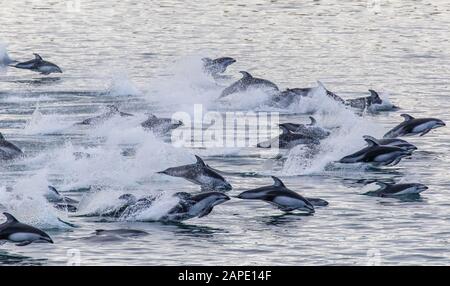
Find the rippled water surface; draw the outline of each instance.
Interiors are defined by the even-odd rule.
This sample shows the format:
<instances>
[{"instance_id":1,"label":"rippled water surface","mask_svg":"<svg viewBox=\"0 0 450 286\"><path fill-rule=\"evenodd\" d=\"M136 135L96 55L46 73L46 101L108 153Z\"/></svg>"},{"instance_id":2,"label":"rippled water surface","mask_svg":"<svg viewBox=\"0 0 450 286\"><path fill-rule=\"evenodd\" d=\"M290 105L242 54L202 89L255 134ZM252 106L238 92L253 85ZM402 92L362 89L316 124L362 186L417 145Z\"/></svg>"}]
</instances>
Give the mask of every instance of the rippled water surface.
<instances>
[{"instance_id":1,"label":"rippled water surface","mask_svg":"<svg viewBox=\"0 0 450 286\"><path fill-rule=\"evenodd\" d=\"M10 58L27 61L35 51L61 67L65 73L45 76L28 71L9 68L0 68L0 131L25 152L25 158L0 165L0 207L16 215L20 220L44 228L52 237L56 244L33 244L20 248L10 243L0 246L0 265L62 265L79 262L83 265L273 265L449 264L450 215L449 186L450 166L449 151L450 128L440 128L422 137L407 138L420 149L396 166L382 169L348 168L329 169L328 164L364 146L362 135L380 136L402 120L400 112L419 117L436 117L450 123L449 103L450 45L449 41L450 1L383 1L316 1L172 1L98 1L0 0L0 57L7 49ZM178 111L193 113L193 104L202 104L205 111L281 111L280 121L307 122L306 111L313 109L319 124L336 130L308 157L302 147L283 153L284 161L254 148L224 148L202 149L176 148L138 126L148 113L169 116ZM166 177L154 173L169 167L193 162L193 154L200 154L212 167L226 172L225 177L233 186L230 201L216 207L209 216L176 224L155 222L115 222L75 216L57 211L40 196L51 183L68 196L82 200L82 207L89 211L127 192L144 195L152 192L197 191L199 187L181 179ZM324 100L308 100L281 110L266 106L261 94L242 94L225 101L216 100L224 86L238 77L240 69L273 81L282 88L315 86L317 79L346 99L368 95L367 89L378 90L393 103L402 107L401 111L362 115ZM326 199L331 205L317 210L313 216L285 215L264 202L244 201L233 197L242 191L272 183L270 175L280 176L288 187L305 195ZM430 188L417 199L409 200L368 197L360 194L374 188L373 181L422 183ZM232 56L238 61L226 70L231 79L216 82L201 72L200 59L205 56ZM102 112L108 103L117 103L122 110L137 115L132 118L115 118L95 128L83 128L72 124ZM96 236L95 229L142 229L147 235L132 236ZM74 151L92 154L89 158L73 156ZM89 186L100 188L95 194L81 189ZM76 226L70 227L60 222L59 218ZM136 150L125 156L123 150Z\"/></svg>"}]
</instances>

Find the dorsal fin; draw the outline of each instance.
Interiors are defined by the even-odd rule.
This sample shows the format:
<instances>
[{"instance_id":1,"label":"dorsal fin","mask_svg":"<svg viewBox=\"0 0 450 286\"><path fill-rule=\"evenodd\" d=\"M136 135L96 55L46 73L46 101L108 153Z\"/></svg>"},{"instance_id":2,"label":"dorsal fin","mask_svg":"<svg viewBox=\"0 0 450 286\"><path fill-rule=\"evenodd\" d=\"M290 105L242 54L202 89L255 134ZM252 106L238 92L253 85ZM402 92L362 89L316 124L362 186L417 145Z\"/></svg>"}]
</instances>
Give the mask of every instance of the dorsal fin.
<instances>
[{"instance_id":1,"label":"dorsal fin","mask_svg":"<svg viewBox=\"0 0 450 286\"><path fill-rule=\"evenodd\" d=\"M36 60L41 61L44 59L38 54L36 53L32 54L34 55Z\"/></svg>"},{"instance_id":2,"label":"dorsal fin","mask_svg":"<svg viewBox=\"0 0 450 286\"><path fill-rule=\"evenodd\" d=\"M18 220L12 215L9 213L5 212L3 213L4 215L7 219L6 223L7 221L7 223L18 222Z\"/></svg>"},{"instance_id":3,"label":"dorsal fin","mask_svg":"<svg viewBox=\"0 0 450 286\"><path fill-rule=\"evenodd\" d=\"M380 99L380 98L379 94L375 91L371 89L369 89L370 94L373 99Z\"/></svg>"},{"instance_id":4,"label":"dorsal fin","mask_svg":"<svg viewBox=\"0 0 450 286\"><path fill-rule=\"evenodd\" d=\"M364 137L363 135L364 140L368 143L369 147L375 146L379 146L380 145L378 141L374 138L370 136L365 135Z\"/></svg>"},{"instance_id":5,"label":"dorsal fin","mask_svg":"<svg viewBox=\"0 0 450 286\"><path fill-rule=\"evenodd\" d=\"M317 122L315 118L311 116L309 116L310 121L311 121L309 125L312 126L316 125Z\"/></svg>"},{"instance_id":6,"label":"dorsal fin","mask_svg":"<svg viewBox=\"0 0 450 286\"><path fill-rule=\"evenodd\" d=\"M206 164L204 162L199 156L195 155L197 162L195 163L201 166L206 166Z\"/></svg>"},{"instance_id":7,"label":"dorsal fin","mask_svg":"<svg viewBox=\"0 0 450 286\"><path fill-rule=\"evenodd\" d=\"M281 187L285 187L284 183L278 178L274 176L271 176L274 181L274 186Z\"/></svg>"},{"instance_id":8,"label":"dorsal fin","mask_svg":"<svg viewBox=\"0 0 450 286\"><path fill-rule=\"evenodd\" d=\"M381 189L382 190L383 190L389 185L385 184L387 183L379 182L374 183L379 186Z\"/></svg>"},{"instance_id":9,"label":"dorsal fin","mask_svg":"<svg viewBox=\"0 0 450 286\"><path fill-rule=\"evenodd\" d=\"M48 187L49 191L53 192L59 196L60 194L55 187L49 185Z\"/></svg>"},{"instance_id":10,"label":"dorsal fin","mask_svg":"<svg viewBox=\"0 0 450 286\"><path fill-rule=\"evenodd\" d=\"M5 140L5 139L2 133L0 133L0 140Z\"/></svg>"},{"instance_id":11,"label":"dorsal fin","mask_svg":"<svg viewBox=\"0 0 450 286\"><path fill-rule=\"evenodd\" d=\"M243 75L243 79L246 78L252 78L252 75L249 73L245 71L241 71L239 72Z\"/></svg>"},{"instance_id":12,"label":"dorsal fin","mask_svg":"<svg viewBox=\"0 0 450 286\"><path fill-rule=\"evenodd\" d=\"M415 118L407 114L402 114L399 116L401 116L406 120L404 121L409 121L414 119Z\"/></svg>"},{"instance_id":13,"label":"dorsal fin","mask_svg":"<svg viewBox=\"0 0 450 286\"><path fill-rule=\"evenodd\" d=\"M317 82L318 86L322 88L327 91L327 89L324 84L320 81L318 80Z\"/></svg>"}]
</instances>

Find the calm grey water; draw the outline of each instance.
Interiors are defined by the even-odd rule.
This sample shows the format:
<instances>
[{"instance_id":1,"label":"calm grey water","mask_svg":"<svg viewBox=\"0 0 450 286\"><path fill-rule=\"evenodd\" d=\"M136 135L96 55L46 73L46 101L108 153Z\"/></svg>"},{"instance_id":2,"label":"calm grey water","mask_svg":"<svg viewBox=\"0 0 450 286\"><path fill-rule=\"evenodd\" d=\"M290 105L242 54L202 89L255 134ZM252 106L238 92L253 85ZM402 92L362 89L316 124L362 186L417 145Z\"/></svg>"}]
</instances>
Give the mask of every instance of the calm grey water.
<instances>
[{"instance_id":1,"label":"calm grey water","mask_svg":"<svg viewBox=\"0 0 450 286\"><path fill-rule=\"evenodd\" d=\"M441 128L424 136L409 139L420 149L395 167L372 170L361 168L328 168L329 163L364 146L360 136L367 134L379 136L401 121L400 113L409 113L417 117L436 117L450 123L448 76L450 72L449 1L286 1L249 0L245 2L227 1L50 1L0 0L0 41L13 59L28 60L35 51L64 69L62 75L43 76L24 70L0 69L0 132L25 151L25 158L0 165L0 205L23 221L44 228L53 237L55 244L33 244L22 248L9 244L0 245L0 265L64 265L68 264L95 265L401 265L419 264L438 265L450 263L449 139L450 128ZM317 210L314 216L286 215L264 203L233 200L216 207L209 216L176 224L153 222L108 222L95 218L81 218L56 211L41 198L46 186L52 184L71 197L81 199L83 210L89 211L115 200L123 192L142 194L161 191L197 191L198 187L184 180L154 175L158 170L194 161L192 154L199 154L213 167L227 172L226 177L235 188L228 194L233 197L242 191L272 183L269 174L280 176L288 187L302 194L327 199L331 205ZM138 124L148 112L169 116L178 111L193 113L193 104L202 104L205 110L230 111L281 111L281 121L306 122L305 110L315 109L318 121L325 127L339 127L317 152L308 157L301 147L284 154L285 162L252 148L218 148L202 150L175 147L140 129ZM314 86L317 79L346 99L366 95L369 88L380 91L403 110L397 112L357 115L351 111L320 100L307 101L283 110L276 110L264 105L260 95L244 94L225 102L216 101L224 85L239 77L239 69L276 82L281 88ZM375 180L390 182L418 182L430 186L420 199L406 200L368 197L361 194L375 186L366 184ZM232 80L216 83L201 72L200 59L204 56L231 56L239 60L226 71ZM118 102L122 110L136 114L132 119L116 118L96 128L73 127L73 123L102 112L104 105ZM143 229L148 235L136 237L96 237L95 229ZM94 194L76 189L96 185L102 189ZM91 158L75 158L74 152L90 152ZM132 156L123 156L122 151L129 148L137 150ZM161 210L155 209L145 220L156 218ZM58 217L75 225L72 229L61 224Z\"/></svg>"}]
</instances>

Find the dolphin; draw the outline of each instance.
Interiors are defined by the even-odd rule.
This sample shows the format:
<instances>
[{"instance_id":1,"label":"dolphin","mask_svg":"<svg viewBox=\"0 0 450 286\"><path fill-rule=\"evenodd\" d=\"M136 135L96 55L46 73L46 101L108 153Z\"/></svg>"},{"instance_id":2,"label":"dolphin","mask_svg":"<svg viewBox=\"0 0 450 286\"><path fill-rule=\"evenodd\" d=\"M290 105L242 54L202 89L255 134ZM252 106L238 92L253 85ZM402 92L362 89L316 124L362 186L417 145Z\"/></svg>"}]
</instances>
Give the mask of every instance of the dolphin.
<instances>
[{"instance_id":1,"label":"dolphin","mask_svg":"<svg viewBox=\"0 0 450 286\"><path fill-rule=\"evenodd\" d=\"M227 201L230 200L230 197L221 192L205 192L200 194L192 195L185 193L179 194L176 196L180 197L180 203L169 211L162 219L163 220L179 221L197 217L201 218L208 215L212 211L214 207Z\"/></svg>"},{"instance_id":2,"label":"dolphin","mask_svg":"<svg viewBox=\"0 0 450 286\"><path fill-rule=\"evenodd\" d=\"M220 174L210 167L204 163L204 162L199 156L195 156L197 161L196 163L177 167L169 168L163 171L158 172L159 174L163 174L176 177L180 177L185 179L193 183L201 186L203 191L204 190L229 191L232 187Z\"/></svg>"},{"instance_id":3,"label":"dolphin","mask_svg":"<svg viewBox=\"0 0 450 286\"><path fill-rule=\"evenodd\" d=\"M175 121L170 118L159 118L156 116L152 114L150 114L148 118L148 119L141 123L141 126L145 129L155 131L158 133L165 134L183 125L183 122L179 121Z\"/></svg>"},{"instance_id":4,"label":"dolphin","mask_svg":"<svg viewBox=\"0 0 450 286\"><path fill-rule=\"evenodd\" d=\"M384 138L396 138L402 136L410 136L420 134L420 136L423 136L432 130L440 127L447 126L442 120L434 118L415 118L410 115L406 114L400 114L404 119L404 121L389 131L384 135Z\"/></svg>"},{"instance_id":5,"label":"dolphin","mask_svg":"<svg viewBox=\"0 0 450 286\"><path fill-rule=\"evenodd\" d=\"M315 138L310 134L295 133L291 131L282 124L278 125L282 131L282 134L268 141L262 142L257 144L257 148L275 148L277 147L283 149L289 149L301 144L320 144L320 141L316 138Z\"/></svg>"},{"instance_id":6,"label":"dolphin","mask_svg":"<svg viewBox=\"0 0 450 286\"><path fill-rule=\"evenodd\" d=\"M312 88L287 88L287 89L272 96L272 103L274 103L277 107L284 108L288 107L290 105L297 100L297 101L304 97L308 96Z\"/></svg>"},{"instance_id":7,"label":"dolphin","mask_svg":"<svg viewBox=\"0 0 450 286\"><path fill-rule=\"evenodd\" d=\"M78 201L62 195L58 192L56 188L52 186L48 186L48 190L44 196L49 203L52 203L55 208L59 210L70 212L76 212L78 209L76 205L78 205Z\"/></svg>"},{"instance_id":8,"label":"dolphin","mask_svg":"<svg viewBox=\"0 0 450 286\"><path fill-rule=\"evenodd\" d=\"M330 98L339 103L344 104L346 103L344 99L343 99L339 96L333 92L332 92L326 88L324 84L320 81L317 81L318 87L319 87L325 90L326 94L326 96Z\"/></svg>"},{"instance_id":9,"label":"dolphin","mask_svg":"<svg viewBox=\"0 0 450 286\"><path fill-rule=\"evenodd\" d=\"M73 204L79 203L78 201L62 195L58 192L56 188L52 186L48 186L48 190L46 194L45 193L45 198L46 198L48 202L55 203L75 203Z\"/></svg>"},{"instance_id":10,"label":"dolphin","mask_svg":"<svg viewBox=\"0 0 450 286\"><path fill-rule=\"evenodd\" d=\"M380 145L387 146L391 146L398 147L411 151L417 150L416 146L404 140L396 138L389 138L377 139L371 136L366 135L362 137L365 139L369 139L373 141L378 143Z\"/></svg>"},{"instance_id":11,"label":"dolphin","mask_svg":"<svg viewBox=\"0 0 450 286\"><path fill-rule=\"evenodd\" d=\"M98 229L96 230L95 231L95 235L100 236L106 236L110 235L113 236L126 237L124 238L143 236L150 234L146 232L141 230L133 229L114 229L106 230L102 229Z\"/></svg>"},{"instance_id":12,"label":"dolphin","mask_svg":"<svg viewBox=\"0 0 450 286\"><path fill-rule=\"evenodd\" d=\"M120 196L119 196L117 205L108 206L103 209L99 209L93 212L74 215L77 217L94 217L98 216L103 217L117 217L121 216L126 209L130 206L136 203L138 200L134 195L130 194L124 194Z\"/></svg>"},{"instance_id":13,"label":"dolphin","mask_svg":"<svg viewBox=\"0 0 450 286\"><path fill-rule=\"evenodd\" d=\"M368 146L353 154L346 156L339 160L340 163L369 163L375 166L394 166L398 164L402 158L412 155L412 151L404 149L399 147L389 146L383 146L369 138L363 138L368 144Z\"/></svg>"},{"instance_id":14,"label":"dolphin","mask_svg":"<svg viewBox=\"0 0 450 286\"><path fill-rule=\"evenodd\" d=\"M370 96L353 99L346 100L346 105L348 105L352 107L361 109L365 109L375 104L382 104L382 100L377 92L373 90L369 90L370 94Z\"/></svg>"},{"instance_id":15,"label":"dolphin","mask_svg":"<svg viewBox=\"0 0 450 286\"><path fill-rule=\"evenodd\" d=\"M13 67L21 69L28 69L36 72L40 72L42 74L47 75L51 73L62 73L62 70L56 65L50 62L43 60L43 59L39 54L35 53L34 52L35 59L28 61L15 64Z\"/></svg>"},{"instance_id":16,"label":"dolphin","mask_svg":"<svg viewBox=\"0 0 450 286\"><path fill-rule=\"evenodd\" d=\"M310 116L309 117L309 118L311 122L307 125L303 124L287 123L280 124L280 126L282 126L292 132L302 134L313 138L320 139L318 140L324 139L330 135L329 131L317 126L317 123L314 117Z\"/></svg>"},{"instance_id":17,"label":"dolphin","mask_svg":"<svg viewBox=\"0 0 450 286\"><path fill-rule=\"evenodd\" d=\"M119 109L116 105L108 105L107 108L107 112L104 113L100 115L90 118L84 120L78 123L75 124L78 125L95 125L100 124L110 119L115 116L128 117L133 115L128 113L122 112Z\"/></svg>"},{"instance_id":18,"label":"dolphin","mask_svg":"<svg viewBox=\"0 0 450 286\"><path fill-rule=\"evenodd\" d=\"M273 181L274 179L274 184L270 186L266 186L251 190L243 192L236 197L242 199L261 200L265 201L274 205L281 210L285 212L290 212L296 210L305 211L309 213L314 213L315 211L313 204L308 199L293 191L287 188L284 184L278 177L272 176ZM320 199L314 199L322 205L326 205L329 204L325 201Z\"/></svg>"},{"instance_id":19,"label":"dolphin","mask_svg":"<svg viewBox=\"0 0 450 286\"><path fill-rule=\"evenodd\" d=\"M279 91L278 87L273 83L267 80L253 77L251 74L245 71L239 71L243 76L242 78L223 90L219 98L222 98L234 93L246 91L248 89L252 87L258 88L262 88L268 91Z\"/></svg>"},{"instance_id":20,"label":"dolphin","mask_svg":"<svg viewBox=\"0 0 450 286\"><path fill-rule=\"evenodd\" d=\"M47 243L53 243L53 242L49 235L41 230L31 226L19 222L15 217L8 213L4 212L6 218L6 222L0 225L0 241L4 240L16 243L17 246L24 246L30 244L34 242L38 243L42 242Z\"/></svg>"},{"instance_id":21,"label":"dolphin","mask_svg":"<svg viewBox=\"0 0 450 286\"><path fill-rule=\"evenodd\" d=\"M428 187L422 184L415 183L399 184L388 184L380 182L375 183L381 187L378 190L366 192L365 195L384 197L404 196L409 195L417 195L424 191L428 189Z\"/></svg>"},{"instance_id":22,"label":"dolphin","mask_svg":"<svg viewBox=\"0 0 450 286\"><path fill-rule=\"evenodd\" d=\"M222 57L214 59L208 58L202 58L204 70L208 73L214 76L225 72L228 66L236 62L237 61L233 58L229 57Z\"/></svg>"},{"instance_id":23,"label":"dolphin","mask_svg":"<svg viewBox=\"0 0 450 286\"><path fill-rule=\"evenodd\" d=\"M3 135L4 134L0 133L0 160L10 160L15 159L20 156L24 154L23 153L20 148L19 148L12 143L6 140Z\"/></svg>"},{"instance_id":24,"label":"dolphin","mask_svg":"<svg viewBox=\"0 0 450 286\"><path fill-rule=\"evenodd\" d=\"M180 201L158 220L165 221L180 221L190 219L196 217L200 218L209 214L215 206L231 199L228 196L221 192L203 192L195 195L184 192L179 192L174 194ZM130 205L120 213L115 215L121 219L128 219L150 208L159 196L150 196L142 198Z\"/></svg>"}]
</instances>

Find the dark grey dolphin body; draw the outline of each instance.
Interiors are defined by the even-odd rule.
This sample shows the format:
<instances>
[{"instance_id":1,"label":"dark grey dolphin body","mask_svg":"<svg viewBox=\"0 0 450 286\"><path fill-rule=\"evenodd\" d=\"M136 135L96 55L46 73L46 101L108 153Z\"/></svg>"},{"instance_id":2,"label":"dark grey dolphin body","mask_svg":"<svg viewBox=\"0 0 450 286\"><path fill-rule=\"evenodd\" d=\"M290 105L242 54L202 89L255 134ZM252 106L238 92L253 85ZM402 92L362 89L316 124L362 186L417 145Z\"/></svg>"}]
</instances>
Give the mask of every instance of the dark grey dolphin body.
<instances>
[{"instance_id":1,"label":"dark grey dolphin body","mask_svg":"<svg viewBox=\"0 0 450 286\"><path fill-rule=\"evenodd\" d=\"M412 155L412 151L404 149L399 147L389 146L384 146L380 145L375 141L369 138L363 138L368 144L368 146L353 154L346 156L339 160L340 163L367 163L371 164L375 166L394 166L398 164L402 158Z\"/></svg>"},{"instance_id":2,"label":"dark grey dolphin body","mask_svg":"<svg viewBox=\"0 0 450 286\"><path fill-rule=\"evenodd\" d=\"M310 124L307 124L285 123L279 125L282 126L292 132L297 133L320 140L324 139L330 135L329 131L317 126L317 123L314 117L310 116L310 120L311 120Z\"/></svg>"},{"instance_id":3,"label":"dark grey dolphin body","mask_svg":"<svg viewBox=\"0 0 450 286\"><path fill-rule=\"evenodd\" d=\"M239 71L243 76L242 78L223 90L219 98L222 98L234 93L240 92L244 92L250 88L261 88L268 91L275 92L279 90L277 86L273 83L267 80L253 77L252 75L245 71Z\"/></svg>"},{"instance_id":4,"label":"dark grey dolphin body","mask_svg":"<svg viewBox=\"0 0 450 286\"><path fill-rule=\"evenodd\" d=\"M382 99L380 98L378 93L373 90L369 90L370 94L370 96L353 99L346 100L346 104L352 107L360 109L365 109L375 104L382 104Z\"/></svg>"},{"instance_id":5,"label":"dark grey dolphin body","mask_svg":"<svg viewBox=\"0 0 450 286\"><path fill-rule=\"evenodd\" d=\"M210 167L204 163L200 157L196 156L197 161L196 163L177 167L169 168L165 170L158 173L176 177L180 177L185 179L193 183L201 186L203 191L204 190L229 191L232 187L220 174Z\"/></svg>"},{"instance_id":6,"label":"dark grey dolphin body","mask_svg":"<svg viewBox=\"0 0 450 286\"><path fill-rule=\"evenodd\" d=\"M0 160L10 160L15 159L22 155L23 155L23 153L20 148L19 148L12 143L6 140L2 134L1 132L0 135Z\"/></svg>"},{"instance_id":7,"label":"dark grey dolphin body","mask_svg":"<svg viewBox=\"0 0 450 286\"><path fill-rule=\"evenodd\" d=\"M273 95L271 100L274 105L281 108L285 108L295 102L299 102L302 98L308 96L313 89L314 88L287 88L287 89L274 95Z\"/></svg>"},{"instance_id":8,"label":"dark grey dolphin body","mask_svg":"<svg viewBox=\"0 0 450 286\"><path fill-rule=\"evenodd\" d=\"M283 211L288 212L296 210L305 211L309 213L314 213L315 211L314 206L311 201L314 201L319 206L325 206L329 204L321 199L309 199L305 198L299 194L287 188L279 178L272 176L273 181L274 179L274 184L270 186L266 186L251 190L243 192L236 197L243 199L258 200L265 201L274 205L278 208Z\"/></svg>"},{"instance_id":9,"label":"dark grey dolphin body","mask_svg":"<svg viewBox=\"0 0 450 286\"><path fill-rule=\"evenodd\" d=\"M134 195L130 194L123 194L125 195L121 195L118 199L118 204L116 205L109 206L104 209L97 210L94 212L87 213L75 215L78 217L94 217L98 216L103 217L116 217L114 218L120 217L127 208L137 203L138 200Z\"/></svg>"},{"instance_id":10,"label":"dark grey dolphin body","mask_svg":"<svg viewBox=\"0 0 450 286\"><path fill-rule=\"evenodd\" d=\"M200 218L209 214L215 206L231 199L228 196L220 192L205 192L193 195L185 192L180 192L173 195L179 199L177 204L164 214L159 220L164 221L180 221L190 219L196 217ZM154 202L162 196L160 194L155 196L148 196L134 201L130 199L126 207L120 206L120 208L115 208L119 211L100 214L103 216L108 216L118 218L125 220L132 218L142 212L153 206ZM134 197L132 194L125 194L120 197Z\"/></svg>"},{"instance_id":11,"label":"dark grey dolphin body","mask_svg":"<svg viewBox=\"0 0 450 286\"><path fill-rule=\"evenodd\" d=\"M415 183L399 184L388 184L380 182L376 182L381 188L377 190L373 191L366 192L365 195L384 197L406 196L411 195L417 195L424 191L428 189L428 187L422 184Z\"/></svg>"},{"instance_id":12,"label":"dark grey dolphin body","mask_svg":"<svg viewBox=\"0 0 450 286\"><path fill-rule=\"evenodd\" d=\"M214 59L208 58L202 58L204 70L208 73L214 76L216 76L225 72L228 66L236 62L236 60L230 57L221 57L219 58Z\"/></svg>"},{"instance_id":13,"label":"dark grey dolphin body","mask_svg":"<svg viewBox=\"0 0 450 286\"><path fill-rule=\"evenodd\" d=\"M95 235L100 236L110 236L108 235L123 237L127 237L125 238L131 237L135 237L148 235L148 233L144 231L140 230L132 229L114 229L106 230L102 229L98 229L96 230L95 231Z\"/></svg>"},{"instance_id":14,"label":"dark grey dolphin body","mask_svg":"<svg viewBox=\"0 0 450 286\"><path fill-rule=\"evenodd\" d=\"M394 138L402 136L410 136L420 134L421 137L426 134L432 130L440 127L447 126L442 120L434 118L415 118L407 114L400 114L405 120L401 123L389 131L384 135L384 138Z\"/></svg>"},{"instance_id":15,"label":"dark grey dolphin body","mask_svg":"<svg viewBox=\"0 0 450 286\"><path fill-rule=\"evenodd\" d=\"M116 105L108 105L107 107L108 111L103 114L90 118L84 120L76 124L79 125L95 125L100 124L110 119L115 116L128 117L133 115L128 113L122 112L120 111Z\"/></svg>"},{"instance_id":16,"label":"dark grey dolphin body","mask_svg":"<svg viewBox=\"0 0 450 286\"><path fill-rule=\"evenodd\" d=\"M26 224L20 223L15 217L8 213L3 213L8 221L0 225L0 241L9 241L14 243L18 246L24 246L34 242L38 242L53 243L53 242L49 235L41 230Z\"/></svg>"},{"instance_id":17,"label":"dark grey dolphin body","mask_svg":"<svg viewBox=\"0 0 450 286\"><path fill-rule=\"evenodd\" d=\"M41 73L42 74L47 75L51 73L62 73L62 70L56 65L50 62L43 60L43 59L40 55L35 53L35 55L34 53L35 59L28 61L19 63L15 65L13 65L13 67L21 69L26 69Z\"/></svg>"},{"instance_id":18,"label":"dark grey dolphin body","mask_svg":"<svg viewBox=\"0 0 450 286\"><path fill-rule=\"evenodd\" d=\"M313 92L317 90L317 87L311 87L307 88L289 88L283 91L276 94L272 97L272 101L276 106L281 107L286 107L290 105L294 102L301 100L301 98L309 96L313 94ZM320 81L317 81L318 87L322 88L325 92L325 95L331 99L341 104L345 104L345 100L340 97L326 88Z\"/></svg>"},{"instance_id":19,"label":"dark grey dolphin body","mask_svg":"<svg viewBox=\"0 0 450 286\"><path fill-rule=\"evenodd\" d=\"M342 104L346 104L345 100L339 96L335 93L328 90L322 82L318 81L317 82L319 87L323 88L325 90L326 94L326 96L332 99L337 102Z\"/></svg>"},{"instance_id":20,"label":"dark grey dolphin body","mask_svg":"<svg viewBox=\"0 0 450 286\"><path fill-rule=\"evenodd\" d=\"M159 118L152 114L150 115L149 115L148 119L141 123L141 126L145 129L157 132L158 133L165 134L183 125L184 124L180 121L175 121L170 118Z\"/></svg>"},{"instance_id":21,"label":"dark grey dolphin body","mask_svg":"<svg viewBox=\"0 0 450 286\"><path fill-rule=\"evenodd\" d=\"M362 110L374 107L377 105L381 105L384 103L383 101L377 92L373 90L369 90L371 96L345 100L333 92L329 90L318 80L318 85L326 91L326 95L337 102L351 107L360 109ZM391 110L398 109L398 106L393 105L388 108L384 106L382 110Z\"/></svg>"},{"instance_id":22,"label":"dark grey dolphin body","mask_svg":"<svg viewBox=\"0 0 450 286\"><path fill-rule=\"evenodd\" d=\"M78 201L62 195L58 192L56 188L52 186L48 186L48 190L46 194L44 195L48 202L52 203L55 208L59 210L70 212L75 212L78 210L77 206L79 202Z\"/></svg>"},{"instance_id":23,"label":"dark grey dolphin body","mask_svg":"<svg viewBox=\"0 0 450 286\"><path fill-rule=\"evenodd\" d=\"M162 217L162 220L174 221L178 221L185 220L197 217L201 218L208 215L212 211L214 207L227 201L231 199L223 193L219 192L204 192L196 195L192 195L188 193L177 193L176 196L180 198L179 203L169 211L166 215Z\"/></svg>"},{"instance_id":24,"label":"dark grey dolphin body","mask_svg":"<svg viewBox=\"0 0 450 286\"><path fill-rule=\"evenodd\" d=\"M274 148L289 149L301 144L320 144L320 140L316 138L309 134L295 133L286 128L283 124L280 124L280 129L282 130L282 134L268 141L262 142L257 144L257 148Z\"/></svg>"},{"instance_id":25,"label":"dark grey dolphin body","mask_svg":"<svg viewBox=\"0 0 450 286\"><path fill-rule=\"evenodd\" d=\"M387 146L391 146L398 147L411 151L417 150L416 146L404 140L396 138L387 138L377 139L371 136L366 135L362 137L365 139L369 139L373 141L378 143L380 145Z\"/></svg>"}]
</instances>

